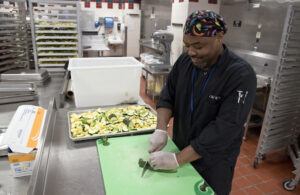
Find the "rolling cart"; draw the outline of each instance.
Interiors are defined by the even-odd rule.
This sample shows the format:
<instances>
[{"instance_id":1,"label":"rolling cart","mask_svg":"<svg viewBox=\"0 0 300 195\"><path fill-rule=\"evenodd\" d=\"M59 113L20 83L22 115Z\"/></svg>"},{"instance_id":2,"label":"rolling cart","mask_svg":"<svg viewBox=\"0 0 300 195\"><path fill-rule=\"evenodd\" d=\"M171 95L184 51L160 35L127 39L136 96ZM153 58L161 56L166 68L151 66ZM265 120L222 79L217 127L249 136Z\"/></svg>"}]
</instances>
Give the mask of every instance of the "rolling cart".
<instances>
[{"instance_id":1,"label":"rolling cart","mask_svg":"<svg viewBox=\"0 0 300 195\"><path fill-rule=\"evenodd\" d=\"M7 3L0 4L0 72L8 70L19 67L29 67L29 54L27 30L26 19L26 0L10 0L10 3L6 2Z\"/></svg>"},{"instance_id":2,"label":"rolling cart","mask_svg":"<svg viewBox=\"0 0 300 195\"><path fill-rule=\"evenodd\" d=\"M290 191L294 190L300 179L300 154L297 139L300 133L300 83L299 79L300 71L300 35L300 5L295 3L288 6L279 52L279 58L276 70L271 87L271 91L263 124L255 156L254 165L255 169L257 167L259 158L265 159L267 152L284 147L288 147L288 150L296 170L292 172L296 175L294 179L289 179L283 182L283 188Z\"/></svg>"},{"instance_id":3,"label":"rolling cart","mask_svg":"<svg viewBox=\"0 0 300 195\"><path fill-rule=\"evenodd\" d=\"M79 25L80 2L70 1L55 1L35 0L31 0L29 4L31 20L31 27L35 65L36 69L40 68L44 68L51 72L64 72L64 64L71 58L82 57L81 44L81 39Z\"/></svg>"}]
</instances>

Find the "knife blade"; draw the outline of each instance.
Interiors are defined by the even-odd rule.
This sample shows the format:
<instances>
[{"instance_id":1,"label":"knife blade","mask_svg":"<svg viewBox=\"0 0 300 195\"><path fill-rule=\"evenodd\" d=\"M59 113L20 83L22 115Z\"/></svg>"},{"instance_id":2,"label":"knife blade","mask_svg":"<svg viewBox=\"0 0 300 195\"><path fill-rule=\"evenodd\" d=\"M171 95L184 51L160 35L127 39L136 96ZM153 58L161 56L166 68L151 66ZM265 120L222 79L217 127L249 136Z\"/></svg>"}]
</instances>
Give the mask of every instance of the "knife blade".
<instances>
[{"instance_id":1,"label":"knife blade","mask_svg":"<svg viewBox=\"0 0 300 195\"><path fill-rule=\"evenodd\" d=\"M149 162L147 160L146 163L144 165L143 170L141 176L142 177L143 177L148 168L148 166L150 166Z\"/></svg>"}]
</instances>

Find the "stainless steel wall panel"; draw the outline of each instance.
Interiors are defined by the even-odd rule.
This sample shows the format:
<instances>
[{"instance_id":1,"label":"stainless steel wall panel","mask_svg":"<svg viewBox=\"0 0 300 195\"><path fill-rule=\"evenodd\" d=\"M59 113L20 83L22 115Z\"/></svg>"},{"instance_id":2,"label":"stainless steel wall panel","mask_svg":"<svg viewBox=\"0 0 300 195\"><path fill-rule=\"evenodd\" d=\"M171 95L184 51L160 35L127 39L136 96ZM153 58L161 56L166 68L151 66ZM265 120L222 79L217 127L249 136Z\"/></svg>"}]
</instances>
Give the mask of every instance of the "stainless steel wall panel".
<instances>
[{"instance_id":1,"label":"stainless steel wall panel","mask_svg":"<svg viewBox=\"0 0 300 195\"><path fill-rule=\"evenodd\" d=\"M146 39L150 39L153 32L154 32L161 29L166 29L171 23L172 2L171 0L145 0L141 2L142 15L141 22L141 38ZM152 8L156 17L153 19L150 18L152 12Z\"/></svg>"},{"instance_id":2,"label":"stainless steel wall panel","mask_svg":"<svg viewBox=\"0 0 300 195\"><path fill-rule=\"evenodd\" d=\"M224 18L225 22L226 22L228 27L228 31L224 38L224 42L230 47L238 48L246 50L254 50L253 48L256 40L255 37L257 30L258 23L261 13L261 9L252 9L249 3L245 1L245 2L233 4L226 4L222 3L220 9L220 13ZM234 21L242 21L241 27L234 27L233 25Z\"/></svg>"}]
</instances>

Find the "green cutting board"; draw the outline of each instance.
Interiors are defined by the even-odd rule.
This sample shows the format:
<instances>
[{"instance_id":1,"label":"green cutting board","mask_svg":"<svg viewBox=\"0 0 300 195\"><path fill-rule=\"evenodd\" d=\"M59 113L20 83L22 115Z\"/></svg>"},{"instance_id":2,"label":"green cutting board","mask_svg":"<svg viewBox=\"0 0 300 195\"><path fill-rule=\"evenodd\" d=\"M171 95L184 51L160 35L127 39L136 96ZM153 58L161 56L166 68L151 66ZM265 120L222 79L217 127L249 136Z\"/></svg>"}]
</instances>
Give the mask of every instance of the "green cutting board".
<instances>
[{"instance_id":1,"label":"green cutting board","mask_svg":"<svg viewBox=\"0 0 300 195\"><path fill-rule=\"evenodd\" d=\"M203 186L204 180L190 164L186 164L180 167L176 173L169 173L147 170L144 176L141 178L142 169L138 164L139 159L148 160L149 156L148 152L149 144L148 140L150 135L138 135L134 136L130 136L114 138L108 138L109 146L104 146L101 139L97 140L97 145L101 168L105 187L106 195L186 195L207 195L214 194L211 188L207 186L204 192L200 190L200 186ZM172 152L177 152L179 151L170 138L164 150Z\"/></svg>"}]
</instances>

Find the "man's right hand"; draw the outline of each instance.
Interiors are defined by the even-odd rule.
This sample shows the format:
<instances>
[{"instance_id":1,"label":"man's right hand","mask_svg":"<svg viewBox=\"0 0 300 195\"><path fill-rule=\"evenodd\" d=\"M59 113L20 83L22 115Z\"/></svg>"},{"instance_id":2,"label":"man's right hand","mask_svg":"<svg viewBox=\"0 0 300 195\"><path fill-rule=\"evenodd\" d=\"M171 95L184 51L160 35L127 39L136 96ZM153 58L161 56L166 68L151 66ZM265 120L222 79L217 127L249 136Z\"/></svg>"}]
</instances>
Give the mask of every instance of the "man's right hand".
<instances>
[{"instance_id":1,"label":"man's right hand","mask_svg":"<svg viewBox=\"0 0 300 195\"><path fill-rule=\"evenodd\" d=\"M159 151L164 148L164 147L167 143L168 137L168 132L165 130L156 129L154 133L153 133L149 139L150 145L150 149L147 151L150 153L157 151Z\"/></svg>"}]
</instances>

